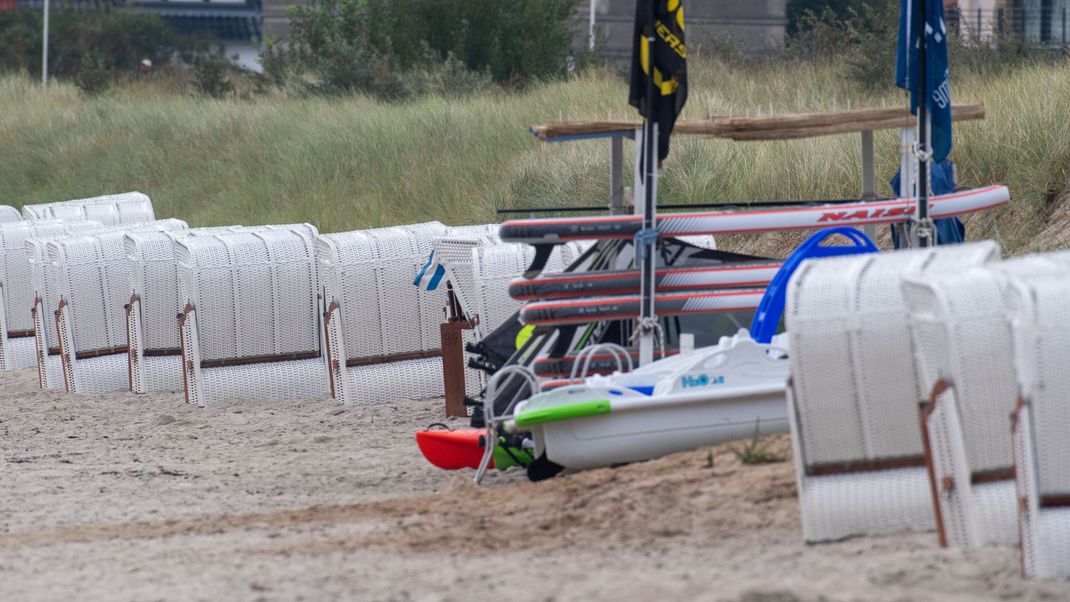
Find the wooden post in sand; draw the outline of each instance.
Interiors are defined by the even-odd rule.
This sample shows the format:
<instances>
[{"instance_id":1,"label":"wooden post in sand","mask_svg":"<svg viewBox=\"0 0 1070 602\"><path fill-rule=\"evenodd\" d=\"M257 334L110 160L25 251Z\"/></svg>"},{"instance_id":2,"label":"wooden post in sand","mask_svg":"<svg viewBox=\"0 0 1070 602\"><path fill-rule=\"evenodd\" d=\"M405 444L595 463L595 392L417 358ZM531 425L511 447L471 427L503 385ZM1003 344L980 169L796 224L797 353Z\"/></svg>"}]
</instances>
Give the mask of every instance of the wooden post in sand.
<instances>
[{"instance_id":1,"label":"wooden post in sand","mask_svg":"<svg viewBox=\"0 0 1070 602\"><path fill-rule=\"evenodd\" d=\"M466 385L463 332L474 328L478 319L466 320L451 283L447 282L447 321L440 325L440 339L443 368L445 407L446 417L468 417L468 411L465 400L467 390Z\"/></svg>"}]
</instances>

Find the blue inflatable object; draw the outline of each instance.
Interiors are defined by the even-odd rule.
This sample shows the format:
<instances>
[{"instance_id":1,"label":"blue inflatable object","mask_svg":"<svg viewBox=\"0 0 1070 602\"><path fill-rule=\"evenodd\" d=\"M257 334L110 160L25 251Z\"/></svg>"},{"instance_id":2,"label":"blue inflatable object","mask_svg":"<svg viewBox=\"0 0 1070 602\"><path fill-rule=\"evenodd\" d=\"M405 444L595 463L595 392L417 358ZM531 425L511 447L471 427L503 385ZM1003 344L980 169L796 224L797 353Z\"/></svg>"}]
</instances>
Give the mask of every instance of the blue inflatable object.
<instances>
[{"instance_id":1,"label":"blue inflatable object","mask_svg":"<svg viewBox=\"0 0 1070 602\"><path fill-rule=\"evenodd\" d=\"M768 286L751 323L750 335L757 343L769 344L777 331L785 308L787 285L792 275L803 261L809 259L878 252L876 245L862 232L854 227L840 226L821 230L813 234L796 249L782 265ZM840 235L848 239L850 244L821 246L823 242L836 235Z\"/></svg>"}]
</instances>

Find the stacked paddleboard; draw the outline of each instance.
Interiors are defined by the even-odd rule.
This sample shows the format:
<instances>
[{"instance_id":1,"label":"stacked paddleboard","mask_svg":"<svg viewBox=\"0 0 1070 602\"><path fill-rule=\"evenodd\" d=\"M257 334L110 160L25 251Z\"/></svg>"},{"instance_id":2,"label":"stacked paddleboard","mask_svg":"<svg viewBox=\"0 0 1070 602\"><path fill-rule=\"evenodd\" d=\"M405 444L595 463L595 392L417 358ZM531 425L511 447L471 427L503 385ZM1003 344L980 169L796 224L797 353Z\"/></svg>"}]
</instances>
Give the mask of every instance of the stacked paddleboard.
<instances>
[{"instance_id":1,"label":"stacked paddleboard","mask_svg":"<svg viewBox=\"0 0 1070 602\"><path fill-rule=\"evenodd\" d=\"M533 244L537 249L536 259L523 278L511 282L510 291L512 298L528 302L519 315L522 322L540 326L560 326L607 320L624 320L639 316L639 270L540 275L550 251L555 245L574 240L632 239L643 225L640 215L589 217L515 220L503 223L499 232L503 241ZM867 225L906 222L913 213L917 201L909 198L872 202L843 203L756 210L669 214L659 217L657 226L660 237L752 233L772 231L816 229L838 225ZM667 267L657 270L655 312L663 316L755 310L779 264L772 261L693 267ZM993 186L932 197L930 214L934 219L978 212L1008 203L1009 193L1005 186Z\"/></svg>"},{"instance_id":2,"label":"stacked paddleboard","mask_svg":"<svg viewBox=\"0 0 1070 602\"><path fill-rule=\"evenodd\" d=\"M605 326L630 324L639 314L640 275L631 262L632 240L643 224L639 215L516 220L503 223L499 231L502 241L533 244L537 250L535 260L524 275L510 284L510 296L525 303L517 318L533 332L508 363L530 366L547 392L517 406L515 417L506 427L516 435L535 434L534 460L527 470L548 459L557 468L582 468L655 457L672 450L662 449L667 438L643 429L653 418L664 419L660 397L672 398L674 427L684 432L701 417L717 433L716 440L737 438L753 431L754 407L761 406L762 427L780 431L783 400L779 392L760 383L739 383L739 388L710 377L694 358L677 360L671 357L655 363L684 369L656 383L664 390L655 400L628 379L580 384L575 381L578 351L615 332L619 343L627 343L626 329ZM682 236L755 233L785 230L815 230L838 225L854 226L903 223L911 218L917 204L914 198L870 202L840 203L816 202L811 206L754 210L667 214L658 217L660 264L656 272L656 313L664 322L688 316L751 313L757 308L768 284L780 267L780 262L744 256L715 260L696 252L681 261L675 251L689 246L675 238ZM934 219L975 213L1008 204L1010 194L1005 186L993 186L932 197L929 214ZM783 359L740 333L708 352L763 366L761 383L780 381ZM448 450L454 465L471 466L487 442L479 438L480 431L425 436L420 448L436 445ZM564 274L541 274L554 245L577 240L599 241ZM606 433L603 447L572 439L576 427L594 420ZM588 375L608 374L617 369L620 358L602 353L583 363ZM672 388L694 389L694 383L710 383L710 392ZM572 416L579 406L591 411L591 415ZM678 338L662 353L672 357ZM611 421L602 415L618 415Z\"/></svg>"}]
</instances>

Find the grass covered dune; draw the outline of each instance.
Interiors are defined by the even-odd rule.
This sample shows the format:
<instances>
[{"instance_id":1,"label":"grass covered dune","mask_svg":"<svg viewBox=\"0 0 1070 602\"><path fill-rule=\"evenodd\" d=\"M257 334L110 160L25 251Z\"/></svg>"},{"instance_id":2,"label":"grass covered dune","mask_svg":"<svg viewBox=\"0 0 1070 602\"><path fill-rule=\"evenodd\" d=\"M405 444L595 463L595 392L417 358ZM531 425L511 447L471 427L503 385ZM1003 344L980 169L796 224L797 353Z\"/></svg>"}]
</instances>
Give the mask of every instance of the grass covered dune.
<instances>
[{"instance_id":1,"label":"grass covered dune","mask_svg":"<svg viewBox=\"0 0 1070 602\"><path fill-rule=\"evenodd\" d=\"M452 224L494 221L496 207L603 203L608 185L608 145L603 141L549 145L536 142L526 131L532 123L564 119L632 117L623 80L611 72L595 70L564 82L541 85L522 93L499 93L463 98L427 97L404 104L386 104L362 97L329 98L272 96L222 102L177 93L163 82L132 84L92 98L63 83L43 90L23 77L0 78L0 203L18 205L138 189L151 195L161 217L179 216L194 225L245 224L311 221L326 232L437 219ZM984 102L989 119L958 126L954 154L964 187L999 182L1012 187L1013 206L1000 214L1000 230L1009 252L1032 250L1070 176L1070 106L1070 69L1049 63L982 79L967 74L953 81L956 103ZM787 142L734 142L678 136L663 172L659 196L665 202L835 198L856 194L860 175L856 135ZM881 95L862 91L845 79L839 66L798 63L743 68L695 60L685 117L701 118L717 114L751 114L902 105L906 97L895 90ZM897 132L878 134L878 179L886 183L897 167ZM991 219L977 219L974 234L991 234Z\"/></svg>"}]
</instances>

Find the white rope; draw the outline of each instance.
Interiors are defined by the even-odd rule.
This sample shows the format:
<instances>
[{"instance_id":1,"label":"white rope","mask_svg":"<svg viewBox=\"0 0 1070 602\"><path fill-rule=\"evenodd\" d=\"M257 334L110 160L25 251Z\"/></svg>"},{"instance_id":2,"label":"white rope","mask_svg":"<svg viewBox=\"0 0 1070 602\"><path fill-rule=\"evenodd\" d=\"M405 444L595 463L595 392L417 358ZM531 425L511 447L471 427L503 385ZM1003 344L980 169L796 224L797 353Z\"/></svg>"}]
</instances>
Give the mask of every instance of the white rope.
<instances>
[{"instance_id":1,"label":"white rope","mask_svg":"<svg viewBox=\"0 0 1070 602\"><path fill-rule=\"evenodd\" d=\"M657 343L660 349L660 357L664 359L666 346L664 331L659 321L656 317L636 318L636 330L629 339L629 343L634 343L643 335L650 332L654 332L657 336Z\"/></svg>"},{"instance_id":2,"label":"white rope","mask_svg":"<svg viewBox=\"0 0 1070 602\"><path fill-rule=\"evenodd\" d=\"M916 141L912 146L912 151L915 157L921 161L928 162L932 159L933 154L931 148L922 148Z\"/></svg>"}]
</instances>

